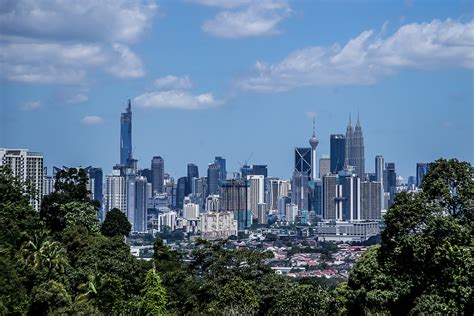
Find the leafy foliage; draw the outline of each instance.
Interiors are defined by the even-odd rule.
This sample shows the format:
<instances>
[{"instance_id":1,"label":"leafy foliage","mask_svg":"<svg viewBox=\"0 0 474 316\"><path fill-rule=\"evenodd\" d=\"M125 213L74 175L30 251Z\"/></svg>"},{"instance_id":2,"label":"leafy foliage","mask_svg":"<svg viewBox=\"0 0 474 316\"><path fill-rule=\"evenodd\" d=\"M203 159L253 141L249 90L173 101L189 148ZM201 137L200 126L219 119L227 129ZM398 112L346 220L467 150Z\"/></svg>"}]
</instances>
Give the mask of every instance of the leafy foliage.
<instances>
[{"instance_id":1,"label":"leafy foliage","mask_svg":"<svg viewBox=\"0 0 474 316\"><path fill-rule=\"evenodd\" d=\"M148 273L146 277L144 287L142 291L142 297L140 303L140 308L142 312L146 315L166 315L166 305L167 301L166 294L166 289L162 286L160 277L155 269L151 269Z\"/></svg>"},{"instance_id":2,"label":"leafy foliage","mask_svg":"<svg viewBox=\"0 0 474 316\"><path fill-rule=\"evenodd\" d=\"M130 224L119 210L110 211L103 225L99 228L96 218L97 204L90 200L86 187L87 176L83 170L71 169L57 173L56 193L45 197L39 214L28 205L32 194L27 185L15 178L7 168L0 167L0 306L0 314L137 315L208 315L356 315L473 314L473 230L472 219L474 191L473 169L470 164L453 160L439 160L431 164L430 171L423 181L423 192L397 194L395 203L384 218L386 228L381 235L382 243L366 251L353 268L347 282L337 284L313 279L292 280L275 274L265 262L273 254L255 250L230 249L224 242L197 241L192 253L182 254L172 250L159 238L154 243L153 262L138 260L130 254L130 248L122 238L130 233ZM335 251L334 245L329 243L312 250L328 257ZM166 232L158 237L181 239L182 233ZM302 251L294 247L293 252Z\"/></svg>"},{"instance_id":3,"label":"leafy foliage","mask_svg":"<svg viewBox=\"0 0 474 316\"><path fill-rule=\"evenodd\" d=\"M124 213L118 209L114 208L107 213L104 221L101 227L101 233L105 236L111 237L116 236L128 236L131 230L131 225Z\"/></svg>"},{"instance_id":4,"label":"leafy foliage","mask_svg":"<svg viewBox=\"0 0 474 316\"><path fill-rule=\"evenodd\" d=\"M351 272L348 283L347 302L348 311L353 314L374 313L413 314L423 313L472 314L472 282L474 275L472 268L473 264L472 249L472 208L474 197L474 184L472 168L469 164L455 160L439 160L431 164L430 171L422 183L423 193L401 193L396 196L396 202L384 218L386 227L382 234L382 242L380 246L371 248L357 263Z\"/></svg>"}]
</instances>

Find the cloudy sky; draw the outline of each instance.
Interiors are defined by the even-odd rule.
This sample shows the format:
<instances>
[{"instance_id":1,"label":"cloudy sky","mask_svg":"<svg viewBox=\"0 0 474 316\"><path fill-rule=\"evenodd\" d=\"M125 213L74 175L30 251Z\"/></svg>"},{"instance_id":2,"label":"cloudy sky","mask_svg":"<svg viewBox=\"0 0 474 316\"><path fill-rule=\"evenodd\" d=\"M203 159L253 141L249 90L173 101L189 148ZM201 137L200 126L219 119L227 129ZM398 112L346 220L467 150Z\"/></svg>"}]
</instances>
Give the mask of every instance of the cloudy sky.
<instances>
[{"instance_id":1,"label":"cloudy sky","mask_svg":"<svg viewBox=\"0 0 474 316\"><path fill-rule=\"evenodd\" d=\"M98 166L108 173L119 160L119 119L128 99L132 99L134 155L142 168L148 167L153 154L165 158L165 169L176 177L185 175L187 162L197 163L202 175L215 155L227 157L228 171L235 171L251 156L249 163L268 164L271 176L290 177L292 171L293 147L307 146L312 128L311 117L315 116L320 155L329 153L329 134L345 132L349 114L355 117L359 112L365 138L366 170L372 173L375 155L382 154L386 161L394 161L401 176L414 175L416 162L433 160L440 157L455 157L473 162L474 80L474 11L472 1L319 1L251 0L99 1L95 0L69 1L6 0L0 3L0 147L23 148L43 152L47 165Z\"/></svg>"}]
</instances>

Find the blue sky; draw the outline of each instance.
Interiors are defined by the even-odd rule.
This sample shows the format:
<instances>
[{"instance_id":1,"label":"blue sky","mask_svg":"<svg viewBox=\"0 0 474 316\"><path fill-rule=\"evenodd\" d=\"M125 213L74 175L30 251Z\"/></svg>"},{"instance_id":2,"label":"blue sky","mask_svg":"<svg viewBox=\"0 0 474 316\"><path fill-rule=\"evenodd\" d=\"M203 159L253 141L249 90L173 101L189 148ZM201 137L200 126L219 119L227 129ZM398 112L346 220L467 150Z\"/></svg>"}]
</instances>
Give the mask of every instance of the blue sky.
<instances>
[{"instance_id":1,"label":"blue sky","mask_svg":"<svg viewBox=\"0 0 474 316\"><path fill-rule=\"evenodd\" d=\"M226 156L228 172L235 171L252 153L251 164L267 164L271 175L289 178L292 171L294 146L307 146L312 128L311 117L315 114L319 155L329 153L329 134L345 132L349 114L359 112L365 139L366 171L373 172L375 155L382 154L387 162L395 162L398 173L405 177L415 174L415 162L454 157L473 162L474 152L473 108L474 30L472 1L295 1L272 0L258 1L185 0L148 2L132 1L22 1L3 1L0 7L0 147L23 148L43 152L47 165L91 165L102 167L107 174L119 159L119 119L128 98L132 99L134 155L142 168L149 167L152 156L161 155L165 160L165 169L175 177L185 175L187 162L197 163L202 175L215 156Z\"/></svg>"}]
</instances>

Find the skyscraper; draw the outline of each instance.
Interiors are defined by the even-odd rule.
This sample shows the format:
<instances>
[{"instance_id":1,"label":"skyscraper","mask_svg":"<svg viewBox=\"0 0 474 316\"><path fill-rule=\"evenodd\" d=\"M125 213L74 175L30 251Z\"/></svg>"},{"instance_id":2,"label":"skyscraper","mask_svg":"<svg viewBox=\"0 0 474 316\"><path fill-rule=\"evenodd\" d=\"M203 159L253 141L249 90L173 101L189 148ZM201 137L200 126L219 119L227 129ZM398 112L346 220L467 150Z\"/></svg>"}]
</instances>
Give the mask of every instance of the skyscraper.
<instances>
[{"instance_id":1,"label":"skyscraper","mask_svg":"<svg viewBox=\"0 0 474 316\"><path fill-rule=\"evenodd\" d=\"M311 176L311 148L303 147L305 148L295 148L295 158L294 171L307 174L309 176Z\"/></svg>"},{"instance_id":2,"label":"skyscraper","mask_svg":"<svg viewBox=\"0 0 474 316\"><path fill-rule=\"evenodd\" d=\"M151 184L148 183L145 177L141 176L137 176L129 178L128 182L127 199L127 217L132 226L132 231L139 232L147 232L147 211L148 199L151 198L151 190L152 192Z\"/></svg>"},{"instance_id":3,"label":"skyscraper","mask_svg":"<svg viewBox=\"0 0 474 316\"><path fill-rule=\"evenodd\" d=\"M359 116L358 116L356 125L354 130L351 123L351 118L349 118L349 123L346 130L345 147L345 161L344 165L347 169L348 166L353 166L355 174L359 176L362 180L366 178L365 171L365 155L364 142L363 137L362 128L360 124Z\"/></svg>"},{"instance_id":4,"label":"skyscraper","mask_svg":"<svg viewBox=\"0 0 474 316\"><path fill-rule=\"evenodd\" d=\"M395 167L395 163L386 163L387 184L386 185L387 191L390 195L389 200L389 207L394 204L394 200L396 189L396 179L397 177Z\"/></svg>"},{"instance_id":5,"label":"skyscraper","mask_svg":"<svg viewBox=\"0 0 474 316\"><path fill-rule=\"evenodd\" d=\"M132 121L131 102L129 98L128 105L125 112L121 114L121 124L120 147L120 164L125 166L129 164L129 162L132 158Z\"/></svg>"},{"instance_id":6,"label":"skyscraper","mask_svg":"<svg viewBox=\"0 0 474 316\"><path fill-rule=\"evenodd\" d=\"M362 128L360 124L359 115L357 121L351 142L351 151L352 159L353 163L352 164L355 168L355 174L359 176L359 178L364 179L366 178L365 169L365 152L364 141L363 137Z\"/></svg>"},{"instance_id":7,"label":"skyscraper","mask_svg":"<svg viewBox=\"0 0 474 316\"><path fill-rule=\"evenodd\" d=\"M220 182L224 182L225 181L227 177L226 168L226 162L225 158L218 156L216 156L215 159L214 163L217 163L219 166L219 180Z\"/></svg>"},{"instance_id":8,"label":"skyscraper","mask_svg":"<svg viewBox=\"0 0 474 316\"><path fill-rule=\"evenodd\" d=\"M160 156L154 156L151 162L152 187L153 193L153 194L158 193L163 193L164 175L164 159Z\"/></svg>"},{"instance_id":9,"label":"skyscraper","mask_svg":"<svg viewBox=\"0 0 474 316\"><path fill-rule=\"evenodd\" d=\"M360 183L360 205L361 207L360 212L361 220L380 220L381 218L382 203L383 201L380 197L381 192L383 192L382 187L382 183L377 181L378 182L371 182L365 181Z\"/></svg>"},{"instance_id":10,"label":"skyscraper","mask_svg":"<svg viewBox=\"0 0 474 316\"><path fill-rule=\"evenodd\" d=\"M186 187L187 179L186 177L182 177L178 179L177 184L176 203L176 208L178 209L182 209L183 207L183 202L186 195Z\"/></svg>"},{"instance_id":11,"label":"skyscraper","mask_svg":"<svg viewBox=\"0 0 474 316\"><path fill-rule=\"evenodd\" d=\"M215 195L219 193L219 185L221 172L220 171L220 164L216 163L210 163L212 164L208 164L208 172L207 176L208 186L208 194L211 195Z\"/></svg>"},{"instance_id":12,"label":"skyscraper","mask_svg":"<svg viewBox=\"0 0 474 316\"><path fill-rule=\"evenodd\" d=\"M324 155L320 158L319 163L319 178L321 178L327 174L331 173L330 162L331 164L330 157L326 155Z\"/></svg>"},{"instance_id":13,"label":"skyscraper","mask_svg":"<svg viewBox=\"0 0 474 316\"><path fill-rule=\"evenodd\" d=\"M346 139L344 135L340 134L332 134L330 137L330 173L336 174L344 168L345 161L346 157Z\"/></svg>"},{"instance_id":14,"label":"skyscraper","mask_svg":"<svg viewBox=\"0 0 474 316\"><path fill-rule=\"evenodd\" d=\"M380 203L381 209L384 209L384 160L383 156L379 155L378 154L375 158L375 181L380 182Z\"/></svg>"},{"instance_id":15,"label":"skyscraper","mask_svg":"<svg viewBox=\"0 0 474 316\"><path fill-rule=\"evenodd\" d=\"M267 165L252 165L252 170L251 174L254 175L261 175L265 177L265 179L268 175Z\"/></svg>"},{"instance_id":16,"label":"skyscraper","mask_svg":"<svg viewBox=\"0 0 474 316\"><path fill-rule=\"evenodd\" d=\"M342 189L343 204L342 217L343 220L361 220L360 209L360 178L350 171L346 171L339 173L339 184L341 185Z\"/></svg>"},{"instance_id":17,"label":"skyscraper","mask_svg":"<svg viewBox=\"0 0 474 316\"><path fill-rule=\"evenodd\" d=\"M326 220L342 220L342 191L341 187L338 183L338 176L331 174L327 175L323 178L323 218Z\"/></svg>"},{"instance_id":18,"label":"skyscraper","mask_svg":"<svg viewBox=\"0 0 474 316\"><path fill-rule=\"evenodd\" d=\"M352 126L351 115L350 115L349 119L349 123L346 129L345 144L345 158L344 167L346 168L349 166L353 166L354 161L353 160L352 145L354 130Z\"/></svg>"},{"instance_id":19,"label":"skyscraper","mask_svg":"<svg viewBox=\"0 0 474 316\"><path fill-rule=\"evenodd\" d=\"M248 200L247 204L249 208L253 218L258 218L258 205L264 203L264 175L251 175L247 177L247 179L249 184L247 196Z\"/></svg>"},{"instance_id":20,"label":"skyscraper","mask_svg":"<svg viewBox=\"0 0 474 316\"><path fill-rule=\"evenodd\" d=\"M125 176L121 175L119 170L113 170L111 174L106 176L105 199L104 206L105 214L114 208L121 210L125 215L127 212L127 189L126 180Z\"/></svg>"},{"instance_id":21,"label":"skyscraper","mask_svg":"<svg viewBox=\"0 0 474 316\"><path fill-rule=\"evenodd\" d=\"M43 157L41 153L34 152L24 149L12 149L0 148L0 166L8 166L12 171L14 176L18 177L21 181L30 183L30 184L35 191L35 195L31 197L30 204L35 210L39 211L41 204L43 192Z\"/></svg>"},{"instance_id":22,"label":"skyscraper","mask_svg":"<svg viewBox=\"0 0 474 316\"><path fill-rule=\"evenodd\" d=\"M248 190L248 181L243 179L234 179L230 180L227 180L222 184L221 189L221 195L222 197L220 203L221 211L228 211L234 213L234 217L238 222L238 229L241 230L247 228L251 225L251 218L250 211L248 207L248 200L247 196Z\"/></svg>"},{"instance_id":23,"label":"skyscraper","mask_svg":"<svg viewBox=\"0 0 474 316\"><path fill-rule=\"evenodd\" d=\"M315 121L313 117L313 131L312 136L309 140L309 143L311 147L311 180L314 181L317 179L317 156L316 149L319 142L315 135Z\"/></svg>"},{"instance_id":24,"label":"skyscraper","mask_svg":"<svg viewBox=\"0 0 474 316\"><path fill-rule=\"evenodd\" d=\"M299 210L304 210L308 211L310 199L310 192L308 184L310 175L306 172L294 171L291 186L292 191L291 198L292 203L296 204Z\"/></svg>"},{"instance_id":25,"label":"skyscraper","mask_svg":"<svg viewBox=\"0 0 474 316\"><path fill-rule=\"evenodd\" d=\"M416 166L416 186L420 189L423 179L428 172L429 170L429 164L427 163L417 163Z\"/></svg>"},{"instance_id":26,"label":"skyscraper","mask_svg":"<svg viewBox=\"0 0 474 316\"><path fill-rule=\"evenodd\" d=\"M267 203L269 211L270 210L277 210L278 208L278 198L288 196L289 192L290 184L289 182L285 180L275 179L270 179L269 182L269 197Z\"/></svg>"},{"instance_id":27,"label":"skyscraper","mask_svg":"<svg viewBox=\"0 0 474 316\"><path fill-rule=\"evenodd\" d=\"M186 190L185 194L188 195L192 192L193 180L195 178L199 178L198 166L192 163L188 163L187 168L187 175Z\"/></svg>"}]
</instances>

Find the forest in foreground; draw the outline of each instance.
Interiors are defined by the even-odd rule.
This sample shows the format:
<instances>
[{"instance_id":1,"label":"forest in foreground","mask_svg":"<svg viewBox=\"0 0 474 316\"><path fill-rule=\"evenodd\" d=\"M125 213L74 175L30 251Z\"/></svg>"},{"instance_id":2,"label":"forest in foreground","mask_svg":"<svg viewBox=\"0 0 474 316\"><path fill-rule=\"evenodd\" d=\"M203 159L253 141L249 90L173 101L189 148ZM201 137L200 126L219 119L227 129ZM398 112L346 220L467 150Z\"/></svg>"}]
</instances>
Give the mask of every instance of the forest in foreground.
<instances>
[{"instance_id":1,"label":"forest in foreground","mask_svg":"<svg viewBox=\"0 0 474 316\"><path fill-rule=\"evenodd\" d=\"M0 169L0 315L276 315L360 315L473 314L473 251L474 171L469 162L441 159L433 162L422 184L422 192L397 194L396 201L384 218L385 228L382 234L382 242L366 251L351 271L348 280L333 288L326 287L315 279L291 279L276 274L262 262L270 253L247 250L231 250L224 247L224 242L197 241L191 262L184 262L180 253L172 250L160 239L155 240L153 261L139 260L132 256L124 237L130 233L130 224L120 211L110 211L101 225L97 220L98 204L90 199L86 187L87 177L83 170L70 169L57 174L54 193L44 197L39 213L29 206L29 200L34 193L5 167Z\"/></svg>"}]
</instances>

